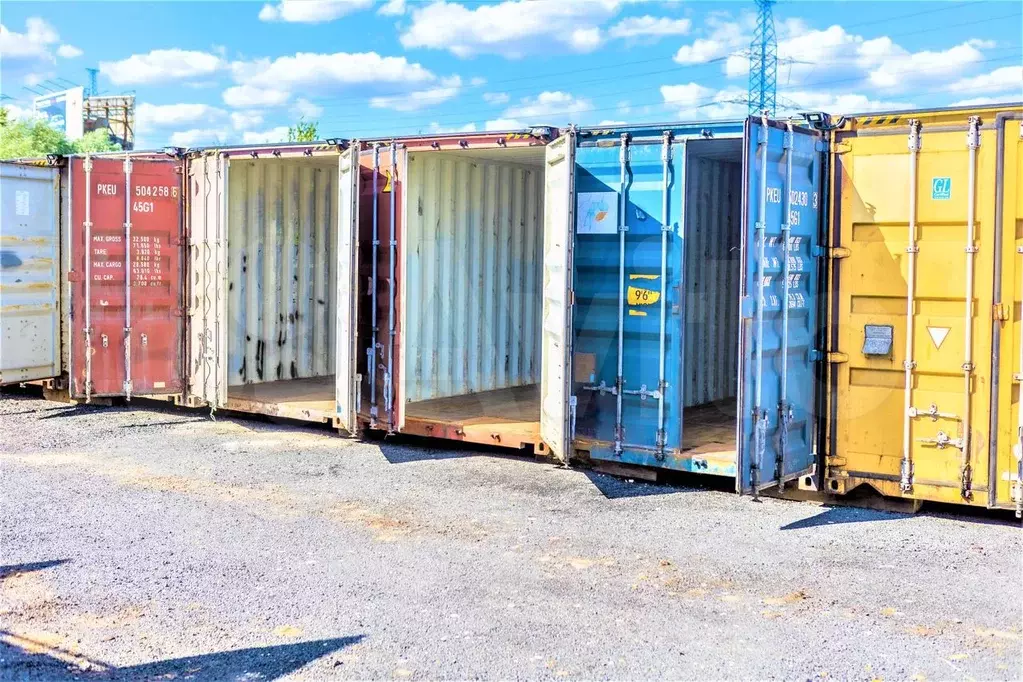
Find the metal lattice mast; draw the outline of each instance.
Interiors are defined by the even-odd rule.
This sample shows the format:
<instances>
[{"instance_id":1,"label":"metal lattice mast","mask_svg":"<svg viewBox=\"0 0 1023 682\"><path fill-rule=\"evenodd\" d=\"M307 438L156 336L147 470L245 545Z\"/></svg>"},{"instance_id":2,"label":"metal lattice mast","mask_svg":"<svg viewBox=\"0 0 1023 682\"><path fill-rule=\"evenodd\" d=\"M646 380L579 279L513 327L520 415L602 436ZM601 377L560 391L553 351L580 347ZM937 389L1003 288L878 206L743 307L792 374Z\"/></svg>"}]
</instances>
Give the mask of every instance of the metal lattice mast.
<instances>
[{"instance_id":1,"label":"metal lattice mast","mask_svg":"<svg viewBox=\"0 0 1023 682\"><path fill-rule=\"evenodd\" d=\"M759 114L767 111L770 116L776 112L777 66L778 59L776 34L772 10L775 0L755 0L758 10L756 31L750 46L749 90L748 94L749 114Z\"/></svg>"},{"instance_id":2,"label":"metal lattice mast","mask_svg":"<svg viewBox=\"0 0 1023 682\"><path fill-rule=\"evenodd\" d=\"M98 95L98 84L97 82L98 68L85 68L89 75L89 83L90 83L88 95L94 97Z\"/></svg>"}]
</instances>

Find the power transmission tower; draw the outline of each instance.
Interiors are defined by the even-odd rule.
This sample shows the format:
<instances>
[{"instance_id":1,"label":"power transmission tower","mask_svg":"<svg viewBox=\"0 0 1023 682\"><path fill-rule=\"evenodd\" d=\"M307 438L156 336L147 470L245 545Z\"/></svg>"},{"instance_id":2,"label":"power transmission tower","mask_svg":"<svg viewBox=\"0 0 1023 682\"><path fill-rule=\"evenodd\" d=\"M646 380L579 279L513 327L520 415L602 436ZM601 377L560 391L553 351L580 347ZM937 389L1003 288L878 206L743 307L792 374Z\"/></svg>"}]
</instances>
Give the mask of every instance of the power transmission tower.
<instances>
[{"instance_id":1,"label":"power transmission tower","mask_svg":"<svg viewBox=\"0 0 1023 682\"><path fill-rule=\"evenodd\" d=\"M774 115L776 110L777 71L778 57L777 44L773 14L773 7L775 0L755 0L758 10L756 31L750 46L750 59L748 100L749 112L752 116L766 111L769 115Z\"/></svg>"},{"instance_id":2,"label":"power transmission tower","mask_svg":"<svg viewBox=\"0 0 1023 682\"><path fill-rule=\"evenodd\" d=\"M89 83L90 83L88 95L94 97L98 95L98 87L97 80L98 68L85 68L89 75Z\"/></svg>"}]
</instances>

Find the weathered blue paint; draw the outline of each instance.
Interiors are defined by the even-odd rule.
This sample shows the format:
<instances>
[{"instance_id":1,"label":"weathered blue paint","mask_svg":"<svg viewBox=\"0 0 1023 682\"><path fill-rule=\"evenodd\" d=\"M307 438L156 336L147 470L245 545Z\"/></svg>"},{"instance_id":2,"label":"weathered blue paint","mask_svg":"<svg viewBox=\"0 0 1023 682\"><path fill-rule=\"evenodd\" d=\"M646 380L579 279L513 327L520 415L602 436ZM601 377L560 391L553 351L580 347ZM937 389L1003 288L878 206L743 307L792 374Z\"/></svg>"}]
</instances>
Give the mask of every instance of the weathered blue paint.
<instances>
[{"instance_id":1,"label":"weathered blue paint","mask_svg":"<svg viewBox=\"0 0 1023 682\"><path fill-rule=\"evenodd\" d=\"M684 303L685 235L684 231L686 146L689 141L741 136L742 121L706 124L680 124L618 128L611 130L586 129L579 131L575 183L577 196L596 192L611 193L620 199L621 147L623 134L627 135L624 288L638 289L636 299L625 304L622 378L624 391L657 391L659 380L660 303L649 292L661 293L661 238L664 191L668 193L665 311L665 362L664 449L658 448L658 398L625 393L622 397L622 452L615 453L616 396L619 286L619 236L617 231L601 234L586 233L579 223L586 218L577 209L574 266L575 305L573 339L574 392L577 397L575 441L587 448L591 458L664 468L735 476L734 461L726 465L688 457L682 451ZM665 184L663 153L665 132L671 135L668 176Z\"/></svg>"},{"instance_id":2,"label":"weathered blue paint","mask_svg":"<svg viewBox=\"0 0 1023 682\"><path fill-rule=\"evenodd\" d=\"M778 483L779 475L788 480L811 468L815 454L815 397L818 387L815 373L818 294L818 237L823 200L821 180L822 154L819 137L812 131L796 127L789 133L783 124L751 118L746 125L745 173L746 177L745 220L743 250L743 299L749 302L749 316L744 320L741 353L739 414L741 421L739 441L740 492L752 492ZM791 184L789 188L789 277L787 339L783 333L785 297L785 200L789 154L791 154ZM763 194L767 200L763 202L764 260L758 264L758 226ZM782 414L791 409L784 460L779 457L782 440ZM763 420L762 445L758 447L756 429L758 420ZM787 380L787 406L781 403L782 380ZM782 374L782 356L787 356L787 372ZM757 309L762 311L763 323L758 325Z\"/></svg>"},{"instance_id":3,"label":"weathered blue paint","mask_svg":"<svg viewBox=\"0 0 1023 682\"><path fill-rule=\"evenodd\" d=\"M576 158L576 196L598 192L620 200L620 145L627 134L624 286L660 292L662 204L666 187L668 195L665 334L664 449L658 448L658 399L627 392L659 389L660 305L627 300L623 318L622 427L620 452L615 446L619 284L619 235L616 229L594 234L577 202L574 253L573 393L576 397L574 447L588 450L592 459L735 477L739 488L748 491L755 458L759 488L777 480L774 469L778 441L783 280L782 201L785 174L785 128L774 123L768 131L766 253L764 273L757 268L755 233L760 194L757 127L736 121L579 130ZM788 342L788 394L792 412L783 476L790 477L810 467L813 456L814 371L811 356L816 329L817 276L816 255L819 208L822 204L818 139L808 130L793 131L792 213ZM736 424L736 453L716 457L691 453L682 408L702 402L698 396L737 396L737 406L720 406ZM757 332L753 325L757 306L755 298L761 276L765 278L760 394L768 428L762 455L752 449ZM713 168L715 188L709 193L692 184L709 172L700 165L728 164L734 172ZM671 135L668 181L665 186L662 142L665 132ZM724 332L739 337L729 343L714 343ZM734 201L735 211L707 204ZM693 259L712 252L710 266ZM728 255L741 243L741 262ZM726 325L714 318L732 316Z\"/></svg>"}]
</instances>

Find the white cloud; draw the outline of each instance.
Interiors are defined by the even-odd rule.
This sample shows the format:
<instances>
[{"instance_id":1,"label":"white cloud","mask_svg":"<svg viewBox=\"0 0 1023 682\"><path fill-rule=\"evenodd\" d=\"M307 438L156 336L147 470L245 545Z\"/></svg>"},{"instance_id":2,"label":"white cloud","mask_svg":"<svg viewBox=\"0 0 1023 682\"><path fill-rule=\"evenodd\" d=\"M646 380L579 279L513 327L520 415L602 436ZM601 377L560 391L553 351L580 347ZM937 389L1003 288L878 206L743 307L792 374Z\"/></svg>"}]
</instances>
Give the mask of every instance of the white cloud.
<instances>
[{"instance_id":1,"label":"white cloud","mask_svg":"<svg viewBox=\"0 0 1023 682\"><path fill-rule=\"evenodd\" d=\"M472 9L460 3L438 0L412 11L412 22L399 37L405 48L426 48L447 50L462 58L478 54L496 54L511 58L520 58L533 54L559 48L563 51L588 52L600 45L602 39L600 26L620 9L627 0L507 0L494 4L480 4Z\"/></svg>"},{"instance_id":2,"label":"white cloud","mask_svg":"<svg viewBox=\"0 0 1023 682\"><path fill-rule=\"evenodd\" d=\"M778 93L780 99L784 99L793 104L785 107L779 106L782 110L791 112L800 111L824 111L839 114L867 113L877 111L888 111L913 108L913 103L908 101L888 100L873 98L863 94L853 93L829 93L816 91L786 91Z\"/></svg>"},{"instance_id":3,"label":"white cloud","mask_svg":"<svg viewBox=\"0 0 1023 682\"><path fill-rule=\"evenodd\" d=\"M3 68L3 80L9 85L19 80L30 86L55 75L51 69L56 62L56 58L50 47L59 42L59 35L47 22L38 17L31 17L26 20L24 33L13 31L0 23L0 62Z\"/></svg>"},{"instance_id":4,"label":"white cloud","mask_svg":"<svg viewBox=\"0 0 1023 682\"><path fill-rule=\"evenodd\" d=\"M440 134L449 133L472 132L477 132L477 127L475 123L470 123L459 126L444 126L436 122L430 122L430 132Z\"/></svg>"},{"instance_id":5,"label":"white cloud","mask_svg":"<svg viewBox=\"0 0 1023 682\"><path fill-rule=\"evenodd\" d=\"M601 28L594 27L575 29L570 35L569 43L573 49L579 52L590 52L599 47L602 41Z\"/></svg>"},{"instance_id":6,"label":"white cloud","mask_svg":"<svg viewBox=\"0 0 1023 682\"><path fill-rule=\"evenodd\" d=\"M289 92L249 85L240 85L227 88L222 94L223 101L230 106L238 108L269 106L280 106L287 102L290 96Z\"/></svg>"},{"instance_id":7,"label":"white cloud","mask_svg":"<svg viewBox=\"0 0 1023 682\"><path fill-rule=\"evenodd\" d=\"M947 49L910 52L886 36L871 38L849 32L837 23L824 29L814 29L800 19L787 19L778 25L778 87L791 87L840 81L858 87L870 87L890 91L918 84L946 80L949 73L961 73L984 59L981 50L993 47L990 41L970 40ZM718 24L719 37L725 36L713 50L706 49L701 55L704 61L728 54L724 68L725 75L732 78L744 78L748 76L749 58L745 52L752 35L751 27L742 28L737 22ZM706 46L697 41L691 46L684 46L676 56L676 62L697 63L694 54ZM744 54L735 54L740 48Z\"/></svg>"},{"instance_id":8,"label":"white cloud","mask_svg":"<svg viewBox=\"0 0 1023 682\"><path fill-rule=\"evenodd\" d=\"M318 105L305 98L299 98L292 108L295 113L304 118L314 119L322 115L324 108Z\"/></svg>"},{"instance_id":9,"label":"white cloud","mask_svg":"<svg viewBox=\"0 0 1023 682\"><path fill-rule=\"evenodd\" d=\"M1010 102L1018 102L1020 97L1020 93L1008 94L1003 95L987 96L978 97L955 101L951 106L984 106L998 104L1002 104Z\"/></svg>"},{"instance_id":10,"label":"white cloud","mask_svg":"<svg viewBox=\"0 0 1023 682\"><path fill-rule=\"evenodd\" d=\"M454 76L444 80L436 87L408 92L397 95L381 96L370 98L370 107L375 108L383 108L406 112L415 111L442 103L458 95L462 85L460 77Z\"/></svg>"},{"instance_id":11,"label":"white cloud","mask_svg":"<svg viewBox=\"0 0 1023 682\"><path fill-rule=\"evenodd\" d=\"M82 56L85 53L79 48L69 44L63 44L58 47L57 51L57 55L62 58L71 59Z\"/></svg>"},{"instance_id":12,"label":"white cloud","mask_svg":"<svg viewBox=\"0 0 1023 682\"><path fill-rule=\"evenodd\" d=\"M27 120L29 121L45 117L44 115L36 113L31 103L25 103L24 106L16 103L5 101L0 106L7 111L9 120Z\"/></svg>"},{"instance_id":13,"label":"white cloud","mask_svg":"<svg viewBox=\"0 0 1023 682\"><path fill-rule=\"evenodd\" d=\"M387 0L380 8L377 13L380 15L389 16L399 16L404 14L406 10L406 0Z\"/></svg>"},{"instance_id":14,"label":"white cloud","mask_svg":"<svg viewBox=\"0 0 1023 682\"><path fill-rule=\"evenodd\" d=\"M961 79L948 86L948 90L955 92L969 92L973 93L990 92L1016 92L1012 99L1019 99L1023 90L1023 66L1005 66L988 73Z\"/></svg>"},{"instance_id":15,"label":"white cloud","mask_svg":"<svg viewBox=\"0 0 1023 682\"><path fill-rule=\"evenodd\" d=\"M688 18L676 19L646 15L639 17L630 17L622 20L609 30L609 35L613 38L631 39L636 38L656 38L673 35L684 35L689 33L692 23Z\"/></svg>"},{"instance_id":16,"label":"white cloud","mask_svg":"<svg viewBox=\"0 0 1023 682\"><path fill-rule=\"evenodd\" d=\"M613 126L626 125L626 121L612 120L602 120L596 125L601 126Z\"/></svg>"},{"instance_id":17,"label":"white cloud","mask_svg":"<svg viewBox=\"0 0 1023 682\"><path fill-rule=\"evenodd\" d=\"M122 60L113 62L99 62L100 71L116 85L137 85L158 83L188 78L207 76L214 73L225 66L225 62L217 55L199 51L191 51L174 48L154 50L146 54L136 54Z\"/></svg>"},{"instance_id":18,"label":"white cloud","mask_svg":"<svg viewBox=\"0 0 1023 682\"><path fill-rule=\"evenodd\" d=\"M737 118L745 116L747 109L746 101L747 95L745 91L734 89L718 90L691 82L686 84L668 85L660 86L661 94L665 105L676 109L676 116L682 120Z\"/></svg>"},{"instance_id":19,"label":"white cloud","mask_svg":"<svg viewBox=\"0 0 1023 682\"><path fill-rule=\"evenodd\" d=\"M560 91L545 91L534 97L523 98L517 103L505 110L502 119L529 119L531 123L548 123L551 121L537 121L544 118L575 119L594 108L589 100L582 98L577 98L568 93Z\"/></svg>"},{"instance_id":20,"label":"white cloud","mask_svg":"<svg viewBox=\"0 0 1023 682\"><path fill-rule=\"evenodd\" d=\"M753 24L749 15L744 15L735 21L729 20L723 16L713 15L707 19L706 24L708 29L706 37L695 39L693 43L681 46L674 56L674 61L681 64L692 65L706 63L726 56L747 46L750 41L750 32L753 28Z\"/></svg>"},{"instance_id":21,"label":"white cloud","mask_svg":"<svg viewBox=\"0 0 1023 682\"><path fill-rule=\"evenodd\" d=\"M411 63L404 57L384 57L375 52L359 53L300 53L276 58L231 63L231 72L238 85L227 88L222 95L226 104L240 108L284 105L296 91L315 90L321 94L336 94L358 87L359 91L377 99L377 106L387 106L389 102L397 103L398 95L412 98L416 102L401 110L410 110L448 99L461 87L461 79L456 76L442 79L418 63Z\"/></svg>"},{"instance_id":22,"label":"white cloud","mask_svg":"<svg viewBox=\"0 0 1023 682\"><path fill-rule=\"evenodd\" d=\"M483 93L482 98L487 104L498 105L507 103L510 99L510 96L506 93Z\"/></svg>"},{"instance_id":23,"label":"white cloud","mask_svg":"<svg viewBox=\"0 0 1023 682\"><path fill-rule=\"evenodd\" d=\"M520 121L508 118L501 118L497 119L485 121L485 131L520 130L526 128L526 125Z\"/></svg>"},{"instance_id":24,"label":"white cloud","mask_svg":"<svg viewBox=\"0 0 1023 682\"><path fill-rule=\"evenodd\" d=\"M228 130L213 128L202 128L200 129L189 129L173 133L169 139L169 144L172 146L187 148L208 145L225 144L230 134Z\"/></svg>"},{"instance_id":25,"label":"white cloud","mask_svg":"<svg viewBox=\"0 0 1023 682\"><path fill-rule=\"evenodd\" d=\"M247 112L232 112L230 115L231 122L235 130L245 130L255 128L262 125L264 121L262 113L255 111L249 111Z\"/></svg>"},{"instance_id":26,"label":"white cloud","mask_svg":"<svg viewBox=\"0 0 1023 682\"><path fill-rule=\"evenodd\" d=\"M289 130L287 126L280 126L264 131L247 131L242 134L242 142L245 144L274 143L287 141L288 133Z\"/></svg>"},{"instance_id":27,"label":"white cloud","mask_svg":"<svg viewBox=\"0 0 1023 682\"><path fill-rule=\"evenodd\" d=\"M137 126L141 128L158 127L177 127L204 122L208 123L225 117L226 111L206 104L196 103L183 103L164 105L155 105L145 102L138 105L136 109Z\"/></svg>"},{"instance_id":28,"label":"white cloud","mask_svg":"<svg viewBox=\"0 0 1023 682\"><path fill-rule=\"evenodd\" d=\"M59 41L59 36L55 29L44 20L38 17L29 17L26 21L26 29L24 33L15 32L0 23L0 54L6 59L39 59L52 62L54 56L50 53L49 46Z\"/></svg>"},{"instance_id":29,"label":"white cloud","mask_svg":"<svg viewBox=\"0 0 1023 682\"><path fill-rule=\"evenodd\" d=\"M345 15L372 6L374 0L283 0L275 4L264 4L260 11L258 16L260 20L267 22L279 21L301 23L316 23L332 21Z\"/></svg>"}]
</instances>

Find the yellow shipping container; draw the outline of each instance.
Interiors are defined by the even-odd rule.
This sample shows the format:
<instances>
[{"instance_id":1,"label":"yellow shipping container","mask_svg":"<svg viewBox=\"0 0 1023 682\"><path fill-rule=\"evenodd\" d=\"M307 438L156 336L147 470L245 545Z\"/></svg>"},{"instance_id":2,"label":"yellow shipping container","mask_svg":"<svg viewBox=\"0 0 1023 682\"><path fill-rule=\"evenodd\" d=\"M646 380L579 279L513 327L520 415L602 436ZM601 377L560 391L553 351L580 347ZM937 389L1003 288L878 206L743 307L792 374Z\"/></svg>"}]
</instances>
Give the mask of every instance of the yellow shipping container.
<instances>
[{"instance_id":1,"label":"yellow shipping container","mask_svg":"<svg viewBox=\"0 0 1023 682\"><path fill-rule=\"evenodd\" d=\"M1023 105L998 107L875 115L850 119L834 133L832 148L832 224L829 381L831 434L826 454L825 486L831 493L843 494L864 483L888 496L1021 510L1021 484L1020 377L1023 372L1023 145L1021 126Z\"/></svg>"}]
</instances>

